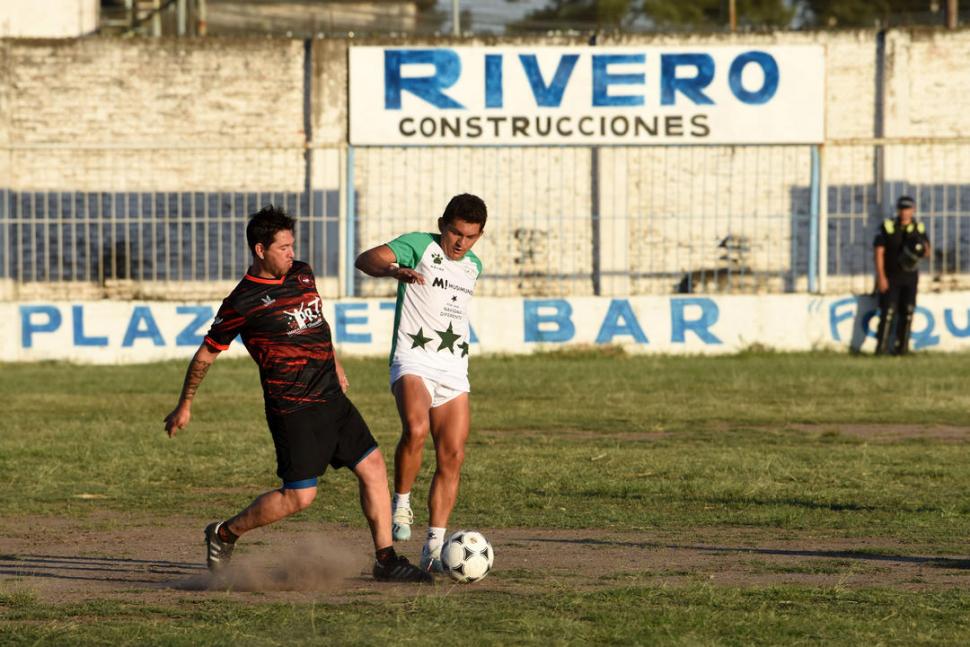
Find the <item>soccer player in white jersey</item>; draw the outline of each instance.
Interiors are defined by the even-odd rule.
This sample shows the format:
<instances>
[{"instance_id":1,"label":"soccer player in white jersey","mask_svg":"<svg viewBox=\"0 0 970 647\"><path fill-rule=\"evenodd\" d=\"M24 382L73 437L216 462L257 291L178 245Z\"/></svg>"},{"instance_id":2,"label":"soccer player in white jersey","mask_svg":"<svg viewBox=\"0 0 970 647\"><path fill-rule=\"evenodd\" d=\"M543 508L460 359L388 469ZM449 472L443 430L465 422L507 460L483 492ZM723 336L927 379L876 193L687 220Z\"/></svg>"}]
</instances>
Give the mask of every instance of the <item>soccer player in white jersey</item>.
<instances>
[{"instance_id":1,"label":"soccer player in white jersey","mask_svg":"<svg viewBox=\"0 0 970 647\"><path fill-rule=\"evenodd\" d=\"M441 571L440 555L450 514L455 504L470 422L468 359L471 330L468 319L469 304L483 264L471 249L482 235L487 216L486 204L477 196L463 193L452 198L438 222L439 234L412 232L360 254L355 267L373 277L390 277L399 280L390 361L390 382L404 430L395 453L393 536L398 541L410 539L413 516L410 504L410 493L421 466L423 447L429 432L433 438L437 462L428 497L429 528L420 566L430 571Z\"/></svg>"}]
</instances>

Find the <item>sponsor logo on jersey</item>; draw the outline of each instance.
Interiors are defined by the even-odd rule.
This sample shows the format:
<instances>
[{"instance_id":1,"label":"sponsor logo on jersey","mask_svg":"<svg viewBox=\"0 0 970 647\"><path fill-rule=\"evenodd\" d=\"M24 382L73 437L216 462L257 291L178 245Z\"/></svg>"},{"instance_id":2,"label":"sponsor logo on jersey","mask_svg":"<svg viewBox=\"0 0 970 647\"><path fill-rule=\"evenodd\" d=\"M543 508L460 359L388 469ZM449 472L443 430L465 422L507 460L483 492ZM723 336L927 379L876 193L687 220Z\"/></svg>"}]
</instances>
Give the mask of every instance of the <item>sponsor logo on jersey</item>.
<instances>
[{"instance_id":1,"label":"sponsor logo on jersey","mask_svg":"<svg viewBox=\"0 0 970 647\"><path fill-rule=\"evenodd\" d=\"M300 284L306 287L314 287L315 283L312 275L308 273L300 273L297 278Z\"/></svg>"},{"instance_id":2,"label":"sponsor logo on jersey","mask_svg":"<svg viewBox=\"0 0 970 647\"><path fill-rule=\"evenodd\" d=\"M433 279L432 286L446 290L450 289L459 291L470 295L473 294L473 289L469 288L449 282L448 279L437 277Z\"/></svg>"},{"instance_id":3,"label":"sponsor logo on jersey","mask_svg":"<svg viewBox=\"0 0 970 647\"><path fill-rule=\"evenodd\" d=\"M290 318L291 330L286 334L291 335L300 334L306 330L318 327L324 323L322 311L322 305L321 298L318 296L313 299L300 305L300 307L289 310L285 310L284 314Z\"/></svg>"},{"instance_id":4,"label":"sponsor logo on jersey","mask_svg":"<svg viewBox=\"0 0 970 647\"><path fill-rule=\"evenodd\" d=\"M269 306L275 303L276 299L269 296L270 295L266 295L260 299L261 303L265 306Z\"/></svg>"},{"instance_id":5,"label":"sponsor logo on jersey","mask_svg":"<svg viewBox=\"0 0 970 647\"><path fill-rule=\"evenodd\" d=\"M443 261L443 257L439 254L435 253L432 253L432 257L434 265L441 265Z\"/></svg>"}]
</instances>

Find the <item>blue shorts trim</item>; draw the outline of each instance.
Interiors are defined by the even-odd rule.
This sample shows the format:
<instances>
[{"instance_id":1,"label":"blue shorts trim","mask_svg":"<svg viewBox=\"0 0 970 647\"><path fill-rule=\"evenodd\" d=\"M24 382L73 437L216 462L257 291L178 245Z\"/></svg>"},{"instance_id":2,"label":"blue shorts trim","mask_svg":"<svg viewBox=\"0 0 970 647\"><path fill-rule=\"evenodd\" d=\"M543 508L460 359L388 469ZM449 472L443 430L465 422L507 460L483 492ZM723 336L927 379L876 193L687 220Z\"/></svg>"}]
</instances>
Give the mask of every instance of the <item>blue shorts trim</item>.
<instances>
[{"instance_id":1,"label":"blue shorts trim","mask_svg":"<svg viewBox=\"0 0 970 647\"><path fill-rule=\"evenodd\" d=\"M358 458L358 459L354 464L349 466L351 470L352 470L373 452L378 449L378 445L374 445Z\"/></svg>"},{"instance_id":2,"label":"blue shorts trim","mask_svg":"<svg viewBox=\"0 0 970 647\"><path fill-rule=\"evenodd\" d=\"M295 481L283 481L282 489L304 489L318 486L317 485L318 479L317 477Z\"/></svg>"}]
</instances>

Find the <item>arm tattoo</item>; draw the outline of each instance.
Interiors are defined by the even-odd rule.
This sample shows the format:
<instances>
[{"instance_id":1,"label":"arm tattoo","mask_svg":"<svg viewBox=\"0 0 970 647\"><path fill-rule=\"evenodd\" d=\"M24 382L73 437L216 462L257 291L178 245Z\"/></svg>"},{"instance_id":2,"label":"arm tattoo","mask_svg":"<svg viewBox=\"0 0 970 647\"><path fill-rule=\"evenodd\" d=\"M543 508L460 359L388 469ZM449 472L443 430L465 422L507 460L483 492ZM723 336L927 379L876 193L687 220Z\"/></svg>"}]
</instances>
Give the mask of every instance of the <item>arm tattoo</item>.
<instances>
[{"instance_id":1,"label":"arm tattoo","mask_svg":"<svg viewBox=\"0 0 970 647\"><path fill-rule=\"evenodd\" d=\"M191 401L196 393L200 384L211 366L212 362L208 362L198 359L193 359L190 364L186 374L180 399L183 401Z\"/></svg>"}]
</instances>

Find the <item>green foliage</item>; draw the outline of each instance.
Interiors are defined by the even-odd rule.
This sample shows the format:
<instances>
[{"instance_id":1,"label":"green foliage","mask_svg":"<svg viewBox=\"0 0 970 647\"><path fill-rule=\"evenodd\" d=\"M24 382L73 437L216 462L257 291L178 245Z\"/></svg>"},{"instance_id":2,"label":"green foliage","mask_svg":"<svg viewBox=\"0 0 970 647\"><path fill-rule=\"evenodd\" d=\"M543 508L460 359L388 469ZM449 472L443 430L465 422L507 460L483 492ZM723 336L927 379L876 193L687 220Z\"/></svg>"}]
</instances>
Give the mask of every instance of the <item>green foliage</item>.
<instances>
[{"instance_id":1,"label":"green foliage","mask_svg":"<svg viewBox=\"0 0 970 647\"><path fill-rule=\"evenodd\" d=\"M547 6L528 13L522 20L508 25L507 30L512 33L521 32L553 30L589 30L609 28L619 28L636 19L636 0L550 0Z\"/></svg>"},{"instance_id":2,"label":"green foliage","mask_svg":"<svg viewBox=\"0 0 970 647\"><path fill-rule=\"evenodd\" d=\"M695 0L691 2L683 2L676 0L642 0L642 13L660 29L673 28L702 30L725 27L729 21L724 0ZM738 0L736 7L738 26L743 26L784 28L790 24L795 12L784 0Z\"/></svg>"},{"instance_id":3,"label":"green foliage","mask_svg":"<svg viewBox=\"0 0 970 647\"><path fill-rule=\"evenodd\" d=\"M812 26L823 28L828 27L860 27L869 28L923 23L942 24L943 1L936 3L936 11L931 10L932 3L925 0L802 0Z\"/></svg>"},{"instance_id":4,"label":"green foliage","mask_svg":"<svg viewBox=\"0 0 970 647\"><path fill-rule=\"evenodd\" d=\"M522 20L509 26L509 31L531 31L546 29L567 29L582 30L632 28L639 24L640 28L707 30L726 27L729 20L724 0L696 0L689 2L678 0L551 0L546 6L530 13ZM783 0L738 0L737 11L739 26L757 26L786 27L796 12Z\"/></svg>"},{"instance_id":5,"label":"green foliage","mask_svg":"<svg viewBox=\"0 0 970 647\"><path fill-rule=\"evenodd\" d=\"M549 0L546 6L529 13L525 18L507 28L513 32L540 31L556 29L585 31L601 29L664 30L684 30L705 31L726 29L729 21L727 0ZM736 17L739 28L839 28L860 27L867 28L921 24L943 24L943 2L933 3L920 0L736 0Z\"/></svg>"}]
</instances>

